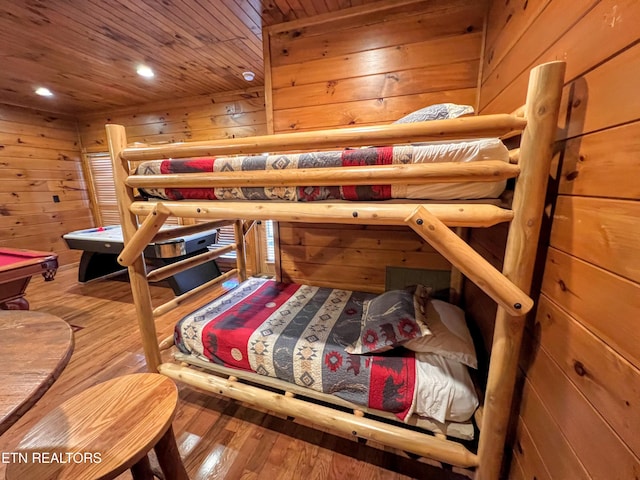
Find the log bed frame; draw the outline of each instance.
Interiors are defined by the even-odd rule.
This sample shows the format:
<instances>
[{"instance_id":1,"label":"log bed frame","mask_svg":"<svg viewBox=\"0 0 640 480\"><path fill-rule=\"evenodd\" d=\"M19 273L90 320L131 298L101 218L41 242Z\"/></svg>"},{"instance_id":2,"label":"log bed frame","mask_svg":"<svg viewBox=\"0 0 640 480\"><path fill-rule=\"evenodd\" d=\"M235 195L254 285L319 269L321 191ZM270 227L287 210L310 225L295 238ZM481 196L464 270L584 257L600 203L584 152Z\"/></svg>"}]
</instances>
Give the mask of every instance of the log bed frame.
<instances>
[{"instance_id":1,"label":"log bed frame","mask_svg":"<svg viewBox=\"0 0 640 480\"><path fill-rule=\"evenodd\" d=\"M316 424L349 435L367 439L448 464L475 469L477 479L496 479L500 474L525 319L534 302L529 296L560 105L565 67L564 62L551 62L532 69L525 106L510 114L489 115L428 122L295 133L156 146L128 147L124 126L106 125L125 244L118 261L128 268L148 368L198 388ZM161 350L172 346L172 338L158 341L154 320L188 299L235 276L240 282L246 279L244 236L256 220L391 225L408 225L498 304L484 403L474 415L479 432L477 454L453 439L455 428L432 425L433 435L370 418L369 411L328 395L318 394L269 378L219 367L213 369L215 373L204 372L202 363L183 355L177 357L181 364L161 362ZM132 165L142 160L335 148L363 145L385 145L491 136L507 137L522 132L520 148L511 154L511 163L489 161L466 164L425 164L312 169L143 176L132 175ZM511 210L488 204L459 203L429 203L424 201L332 202L136 201L134 187L219 187L360 184L399 184L437 182L490 181L517 177ZM149 241L158 241L160 228L169 215L213 221L182 227L185 233L234 224L235 244L146 273L142 251ZM233 250L238 251L236 268L154 309L149 289L149 279L158 280ZM486 227L502 222L510 222L503 269L500 273L448 227ZM353 410L338 409L301 399L300 395L324 400ZM137 217L146 217L139 227Z\"/></svg>"}]
</instances>

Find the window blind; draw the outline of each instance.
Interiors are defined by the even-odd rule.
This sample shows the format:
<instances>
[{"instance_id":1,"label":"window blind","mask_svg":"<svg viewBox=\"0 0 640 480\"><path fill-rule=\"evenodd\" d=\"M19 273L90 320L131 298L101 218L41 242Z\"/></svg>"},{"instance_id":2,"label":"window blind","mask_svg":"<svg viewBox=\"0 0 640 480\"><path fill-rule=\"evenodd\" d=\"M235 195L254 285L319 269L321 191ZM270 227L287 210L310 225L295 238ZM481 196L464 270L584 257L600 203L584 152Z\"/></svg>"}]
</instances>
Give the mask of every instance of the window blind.
<instances>
[{"instance_id":1,"label":"window blind","mask_svg":"<svg viewBox=\"0 0 640 480\"><path fill-rule=\"evenodd\" d=\"M117 204L111 159L108 153L98 153L96 154L89 154L86 156L89 166L89 170L96 195L97 207L101 216L102 226L111 225L118 225L120 221Z\"/></svg>"},{"instance_id":2,"label":"window blind","mask_svg":"<svg viewBox=\"0 0 640 480\"><path fill-rule=\"evenodd\" d=\"M273 229L273 221L269 220L263 222L265 229L264 241L265 241L266 260L269 264L275 262L274 232Z\"/></svg>"}]
</instances>

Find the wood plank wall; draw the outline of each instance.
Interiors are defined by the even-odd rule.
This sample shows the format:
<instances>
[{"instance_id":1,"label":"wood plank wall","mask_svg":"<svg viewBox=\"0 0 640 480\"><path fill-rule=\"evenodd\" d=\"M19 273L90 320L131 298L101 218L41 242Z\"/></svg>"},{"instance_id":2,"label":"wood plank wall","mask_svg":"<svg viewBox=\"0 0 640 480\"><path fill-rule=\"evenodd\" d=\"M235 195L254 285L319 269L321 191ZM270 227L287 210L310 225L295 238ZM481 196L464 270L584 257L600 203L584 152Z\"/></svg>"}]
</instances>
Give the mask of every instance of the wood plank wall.
<instances>
[{"instance_id":1,"label":"wood plank wall","mask_svg":"<svg viewBox=\"0 0 640 480\"><path fill-rule=\"evenodd\" d=\"M244 90L211 95L203 95L146 104L83 116L78 121L80 138L84 151L91 153L104 152L108 151L104 125L109 122L126 126L128 143L139 142L149 144L176 142L213 140L218 139L267 134L264 95L264 87L252 87ZM251 255L247 260L247 267L250 272L256 272L256 259ZM248 240L254 243L253 233ZM220 258L219 263L224 264L225 260Z\"/></svg>"},{"instance_id":2,"label":"wood plank wall","mask_svg":"<svg viewBox=\"0 0 640 480\"><path fill-rule=\"evenodd\" d=\"M153 144L189 141L197 141L250 136L266 134L266 124L263 87L253 87L246 90L168 100L84 115L79 118L79 133L83 149L87 152L108 152L105 130L105 124L112 123L124 125L127 131L127 139L129 143L137 142Z\"/></svg>"},{"instance_id":3,"label":"wood plank wall","mask_svg":"<svg viewBox=\"0 0 640 480\"><path fill-rule=\"evenodd\" d=\"M475 105L482 38L485 3L471 0L433 0L409 2L380 2L355 16L348 10L322 17L322 22L313 19L278 25L266 30L267 114L271 129L274 133L390 123L410 112L434 103L449 102ZM425 247L417 235L406 228L338 227L334 225L299 225L280 223L280 268L284 280L379 292L384 290L386 265L426 269L448 269L449 265L429 247Z\"/></svg>"},{"instance_id":4,"label":"wood plank wall","mask_svg":"<svg viewBox=\"0 0 640 480\"><path fill-rule=\"evenodd\" d=\"M628 479L640 477L640 253L640 97L637 91L640 74L640 1L577 0L493 1L490 5L480 99L482 113L511 111L523 101L530 66L556 59L567 60L567 82L564 93L563 127L558 136L559 172L552 188L552 222L537 313L525 337L525 348L521 366L523 388L516 425L509 478L544 479ZM471 284L467 286L466 303L473 315L489 324L494 309ZM473 233L473 243L489 252L497 264L501 261L494 246L505 237L500 229Z\"/></svg>"},{"instance_id":5,"label":"wood plank wall","mask_svg":"<svg viewBox=\"0 0 640 480\"><path fill-rule=\"evenodd\" d=\"M93 223L80 159L81 157L75 120L67 116L0 104L0 246L56 252L59 256L59 264L64 265L79 261L80 252L69 250L61 236L73 230L92 227Z\"/></svg>"}]
</instances>

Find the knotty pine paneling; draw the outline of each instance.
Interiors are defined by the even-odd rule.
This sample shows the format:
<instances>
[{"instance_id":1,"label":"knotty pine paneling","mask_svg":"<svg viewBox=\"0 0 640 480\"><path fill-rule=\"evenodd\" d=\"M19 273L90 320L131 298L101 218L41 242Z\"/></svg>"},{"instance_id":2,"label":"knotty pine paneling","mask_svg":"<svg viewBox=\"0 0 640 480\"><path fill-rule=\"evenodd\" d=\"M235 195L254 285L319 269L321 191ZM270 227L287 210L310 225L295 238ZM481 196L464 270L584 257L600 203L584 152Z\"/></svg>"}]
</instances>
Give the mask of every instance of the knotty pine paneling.
<instances>
[{"instance_id":1,"label":"knotty pine paneling","mask_svg":"<svg viewBox=\"0 0 640 480\"><path fill-rule=\"evenodd\" d=\"M357 14L341 13L306 22L277 25L266 30L267 70L266 74L268 90L267 114L270 127L274 133L390 123L412 111L434 103L450 102L475 105L486 2L433 0L399 3L389 2L377 11L362 11ZM375 292L384 291L386 266L397 266L422 269L449 269L449 264L436 252L417 251L422 243L411 230L400 228L351 229L333 225L319 230L317 226L280 224L280 266L283 279L322 285L335 285L337 281L342 287ZM414 245L408 251L400 244L410 237ZM322 245L311 243L322 237Z\"/></svg>"},{"instance_id":2,"label":"knotty pine paneling","mask_svg":"<svg viewBox=\"0 0 640 480\"><path fill-rule=\"evenodd\" d=\"M634 0L620 2L605 0L596 3L592 0L568 3L564 0L551 2L548 6L514 46L511 54L496 66L495 75L491 75L483 82L480 92L480 108L483 113L495 113L514 110L521 104L526 94L529 69L538 64L555 60L567 60L566 80L569 81L577 78L636 42L638 38L636 26L640 20L640 4ZM605 88L611 95L616 93L610 88ZM560 19L564 19L562 25L555 25ZM592 89L591 94L599 93Z\"/></svg>"},{"instance_id":3,"label":"knotty pine paneling","mask_svg":"<svg viewBox=\"0 0 640 480\"><path fill-rule=\"evenodd\" d=\"M559 251L552 246L548 251L542 289L546 295L569 312L584 325L631 363L640 369L640 352L637 347L640 343L640 329L638 323L640 316L640 284L631 281L595 266L570 254Z\"/></svg>"},{"instance_id":4,"label":"knotty pine paneling","mask_svg":"<svg viewBox=\"0 0 640 480\"><path fill-rule=\"evenodd\" d=\"M640 456L640 439L637 434L640 424L640 416L634 414L640 406L640 375L637 369L628 361L624 359L611 347L579 321L573 318L546 295L541 295L535 325L535 342L540 345L555 362L562 371L594 406L627 444L636 456ZM616 384L615 390L607 387L611 384Z\"/></svg>"},{"instance_id":5,"label":"knotty pine paneling","mask_svg":"<svg viewBox=\"0 0 640 480\"><path fill-rule=\"evenodd\" d=\"M289 95L285 96L278 95L274 99L274 109L281 111L279 115L286 117L285 113L295 112L297 108L313 106L324 106L328 103L343 103L375 99L401 96L404 101L417 102L411 96L435 92L436 96L444 89L456 91L467 88L476 79L478 68L478 62L462 62L457 63L424 67L406 71L368 75L366 84L359 78L347 78L338 82L320 83L314 83L303 85L298 85L288 88ZM428 102L430 98L421 98L421 102ZM437 101L437 97L430 99Z\"/></svg>"},{"instance_id":6,"label":"knotty pine paneling","mask_svg":"<svg viewBox=\"0 0 640 480\"><path fill-rule=\"evenodd\" d=\"M508 473L508 478L511 480L525 480L525 474L523 469L519 462L519 459L516 457L514 457L511 463L509 472Z\"/></svg>"},{"instance_id":7,"label":"knotty pine paneling","mask_svg":"<svg viewBox=\"0 0 640 480\"><path fill-rule=\"evenodd\" d=\"M450 270L450 264L411 230L400 227L388 228L377 226L343 225L338 226L329 224L309 224L303 228L291 223L279 222L279 235L281 250L282 275L285 280L292 281L299 278L308 278L318 285L366 291L377 293L384 291L386 266L418 268L422 265L428 265L431 270Z\"/></svg>"},{"instance_id":8,"label":"knotty pine paneling","mask_svg":"<svg viewBox=\"0 0 640 480\"><path fill-rule=\"evenodd\" d=\"M636 419L640 417L640 406L636 400L640 391L640 361L637 352L640 311L640 282L638 233L640 158L640 110L636 80L640 71L640 47L636 25L640 22L640 3L630 0L619 2L605 0L502 2L495 0L490 3L479 107L483 113L511 111L523 102L530 67L556 58L568 61L557 148L550 189L551 232L547 244L537 317L525 337L525 351L536 352L522 360L522 373L526 378L520 404L515 406L525 429L516 428L511 447L518 464L511 471L523 470L525 477L578 478L636 478L640 469ZM465 302L470 313L487 323L490 313L486 297L476 288L465 288ZM504 232L488 231L489 235L472 232L471 242L481 245L504 243ZM545 469L521 457L518 447L532 441Z\"/></svg>"},{"instance_id":9,"label":"knotty pine paneling","mask_svg":"<svg viewBox=\"0 0 640 480\"><path fill-rule=\"evenodd\" d=\"M559 179L559 193L569 195L622 198L627 199L640 200L640 184L636 176L628 174L637 166L640 155L640 144L637 140L640 136L640 122L635 122L620 127L610 128L591 134L567 140L563 150L563 157Z\"/></svg>"},{"instance_id":10,"label":"knotty pine paneling","mask_svg":"<svg viewBox=\"0 0 640 480\"><path fill-rule=\"evenodd\" d=\"M486 80L487 76L494 70L494 66L498 64L512 48L519 38L521 32L529 28L532 22L548 4L551 0L514 0L501 4L493 1L488 16L485 46L485 54L483 60L482 79Z\"/></svg>"},{"instance_id":11,"label":"knotty pine paneling","mask_svg":"<svg viewBox=\"0 0 640 480\"><path fill-rule=\"evenodd\" d=\"M138 142L149 144L209 140L266 134L266 123L263 87L214 95L198 96L168 101L157 102L83 116L79 120L79 131L83 148L88 152L108 152L106 141L105 124L112 123L124 125L127 130L127 139L129 143Z\"/></svg>"},{"instance_id":12,"label":"knotty pine paneling","mask_svg":"<svg viewBox=\"0 0 640 480\"><path fill-rule=\"evenodd\" d=\"M545 404L530 383L521 379L524 383L522 390L523 399L521 405L521 413L519 417L513 454L516 459L532 456L538 451L540 462L525 460L519 462L525 469L527 473L526 478L531 479L540 475L547 476L551 475L551 478L579 480L587 480L591 478L576 457L569 442L558 429L549 429L548 425L553 425L553 419ZM530 421L525 424L524 419L531 419L535 418L535 422ZM526 428L526 432L521 431Z\"/></svg>"},{"instance_id":13,"label":"knotty pine paneling","mask_svg":"<svg viewBox=\"0 0 640 480\"><path fill-rule=\"evenodd\" d=\"M478 47L481 41L481 32L472 32L459 35L417 41L419 36L411 43L404 43L400 40L392 46L372 50L356 51L349 54L335 57L322 56L316 59L308 58L303 62L272 68L272 83L274 90L274 98L280 95L288 95L286 88L316 83L326 83L328 71L332 81L336 83L345 78L358 78L363 86L368 84L368 76L378 74L474 60L478 60ZM475 86L475 80L470 86ZM282 93L279 89L286 89Z\"/></svg>"},{"instance_id":14,"label":"knotty pine paneling","mask_svg":"<svg viewBox=\"0 0 640 480\"><path fill-rule=\"evenodd\" d=\"M640 255L638 255L638 240L640 236L640 202L635 201L576 196L560 195L557 199L551 235L551 243L554 247L578 257L604 269L636 282L640 282Z\"/></svg>"},{"instance_id":15,"label":"knotty pine paneling","mask_svg":"<svg viewBox=\"0 0 640 480\"><path fill-rule=\"evenodd\" d=\"M431 105L435 103L457 103L469 105L475 102L476 88L464 88L437 92L430 92L386 98L367 99L351 102L345 102L333 105L335 109L327 110L327 105L314 105L303 107L286 109L279 111L279 115L274 119L275 132L300 131L335 128L339 126L364 126L391 123L404 115L404 112L414 111L414 105ZM357 92L361 87L355 87Z\"/></svg>"},{"instance_id":16,"label":"knotty pine paneling","mask_svg":"<svg viewBox=\"0 0 640 480\"><path fill-rule=\"evenodd\" d=\"M80 252L69 250L62 238L63 234L79 229L93 227L93 222L80 160L80 151L75 120L67 116L48 113L4 105L0 105L0 246L14 248L24 248L58 253L60 266L79 261Z\"/></svg>"},{"instance_id":17,"label":"knotty pine paneling","mask_svg":"<svg viewBox=\"0 0 640 480\"><path fill-rule=\"evenodd\" d=\"M272 58L272 67L278 67L300 63L306 63L310 59L335 58L355 52L366 51L416 42L416 38L435 38L453 35L458 35L462 32L478 28L477 22L481 22L483 9L482 5L476 6L476 18L470 24L469 3L465 0L450 1L439 0L427 2L421 2L384 10L385 22L381 22L378 14L363 14L358 16L358 24L354 26L351 18L314 24L298 29L289 29L271 35L271 51L280 54ZM390 20L394 22L394 37L388 36ZM331 41L317 42L319 36L331 36ZM335 34L345 29L349 30L349 36ZM425 24L430 28L425 33Z\"/></svg>"},{"instance_id":18,"label":"knotty pine paneling","mask_svg":"<svg viewBox=\"0 0 640 480\"><path fill-rule=\"evenodd\" d=\"M546 480L550 480L552 478L546 469L538 451L537 450L529 432L526 426L523 422L518 422L518 433L519 443L516 452L517 457L516 458L519 465L524 465L524 469L536 472L535 479Z\"/></svg>"},{"instance_id":19,"label":"knotty pine paneling","mask_svg":"<svg viewBox=\"0 0 640 480\"><path fill-rule=\"evenodd\" d=\"M546 423L547 430L560 430L554 433L563 435L569 443L576 456L592 478L630 479L635 478L640 470L640 459L630 450L611 425L599 414L595 408L582 394L574 383L562 372L543 347L537 350L527 365L527 379L534 388L539 397L540 402L545 406L550 415L550 422ZM567 461L559 458L557 463L547 456L546 467L555 478L566 478L558 475L559 467L558 462ZM540 422L540 417L528 416L523 419L526 426ZM546 434L540 438L536 438L536 444L547 442L550 434Z\"/></svg>"}]
</instances>

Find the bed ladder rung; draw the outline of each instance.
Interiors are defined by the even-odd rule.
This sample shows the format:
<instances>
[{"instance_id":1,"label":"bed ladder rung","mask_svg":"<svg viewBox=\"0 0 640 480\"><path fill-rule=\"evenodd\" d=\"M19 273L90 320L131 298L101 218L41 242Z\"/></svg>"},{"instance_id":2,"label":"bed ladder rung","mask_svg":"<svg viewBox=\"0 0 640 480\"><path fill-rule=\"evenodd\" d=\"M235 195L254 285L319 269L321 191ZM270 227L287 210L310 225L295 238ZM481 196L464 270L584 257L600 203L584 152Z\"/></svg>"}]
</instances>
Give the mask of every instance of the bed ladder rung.
<instances>
[{"instance_id":1,"label":"bed ladder rung","mask_svg":"<svg viewBox=\"0 0 640 480\"><path fill-rule=\"evenodd\" d=\"M236 244L231 244L209 251L205 252L171 264L153 270L147 274L147 281L154 282L160 281L181 272L202 264L220 257L221 256L236 249Z\"/></svg>"},{"instance_id":2,"label":"bed ladder rung","mask_svg":"<svg viewBox=\"0 0 640 480\"><path fill-rule=\"evenodd\" d=\"M222 283L228 279L238 274L238 269L233 269L193 289L188 291L157 307L153 311L153 317L156 318L172 310L188 299L215 285Z\"/></svg>"},{"instance_id":3,"label":"bed ladder rung","mask_svg":"<svg viewBox=\"0 0 640 480\"><path fill-rule=\"evenodd\" d=\"M493 266L470 246L423 206L419 206L406 221L412 229L423 238L467 277L482 289L489 296L513 316L522 316L529 312L533 306L533 300Z\"/></svg>"},{"instance_id":4,"label":"bed ladder rung","mask_svg":"<svg viewBox=\"0 0 640 480\"><path fill-rule=\"evenodd\" d=\"M136 259L139 258L144 250L163 225L166 220L171 214L170 210L161 203L156 203L153 209L133 236L123 249L117 259L118 263L124 266L131 266Z\"/></svg>"}]
</instances>

